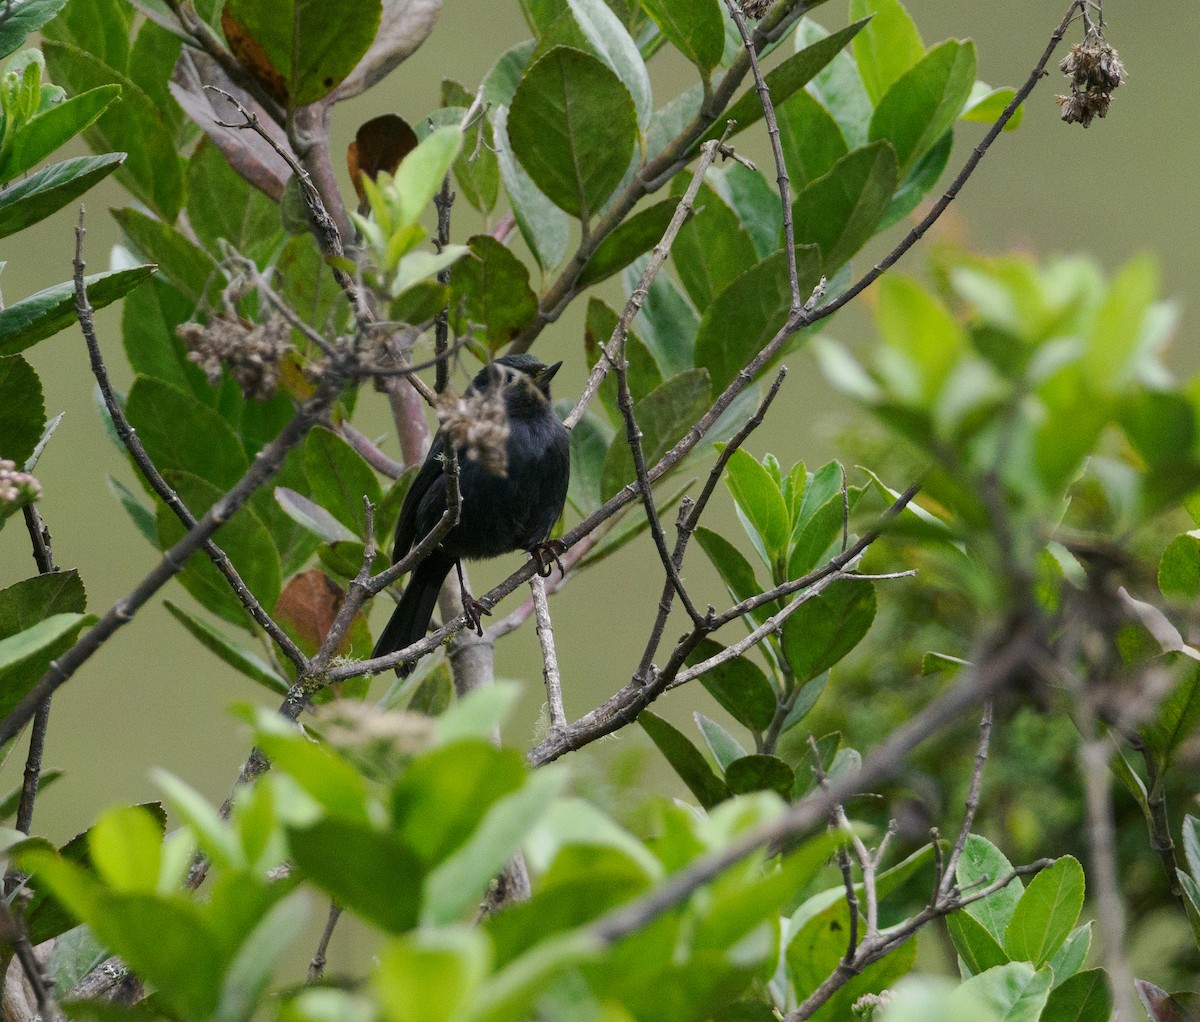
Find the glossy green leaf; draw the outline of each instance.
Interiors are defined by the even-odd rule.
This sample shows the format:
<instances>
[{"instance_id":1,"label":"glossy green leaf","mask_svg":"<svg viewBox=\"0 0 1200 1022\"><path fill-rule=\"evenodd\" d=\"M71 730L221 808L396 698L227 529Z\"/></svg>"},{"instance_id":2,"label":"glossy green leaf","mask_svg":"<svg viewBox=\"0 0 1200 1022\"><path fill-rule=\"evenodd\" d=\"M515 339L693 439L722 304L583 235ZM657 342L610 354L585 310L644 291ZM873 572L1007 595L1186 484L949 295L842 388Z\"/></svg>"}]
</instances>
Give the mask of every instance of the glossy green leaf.
<instances>
[{"instance_id":1,"label":"glossy green leaf","mask_svg":"<svg viewBox=\"0 0 1200 1022\"><path fill-rule=\"evenodd\" d=\"M787 577L791 580L799 579L820 565L827 554L840 552L842 540L845 534L847 509L852 511L863 491L856 487L849 487L845 496L838 492L803 520L797 522L798 528L793 534L793 544L787 567Z\"/></svg>"},{"instance_id":2,"label":"glossy green leaf","mask_svg":"<svg viewBox=\"0 0 1200 1022\"><path fill-rule=\"evenodd\" d=\"M726 660L699 677L700 682L714 699L736 720L753 732L761 734L768 729L775 715L777 702L774 689L767 677L754 661L741 656ZM690 667L723 652L725 647L710 638L700 642L686 661Z\"/></svg>"},{"instance_id":3,"label":"glossy green leaf","mask_svg":"<svg viewBox=\"0 0 1200 1022\"><path fill-rule=\"evenodd\" d=\"M195 307L181 292L160 275L154 275L148 282L128 296L122 307L122 336L124 352L135 375L155 378L189 393L206 405L218 405L223 389L211 387L202 369L187 358L187 346L176 334L177 327L191 317Z\"/></svg>"},{"instance_id":4,"label":"glossy green leaf","mask_svg":"<svg viewBox=\"0 0 1200 1022\"><path fill-rule=\"evenodd\" d=\"M897 174L895 154L888 142L878 142L857 150L838 161L825 176L813 181L800 191L793 205L793 222L797 244L816 244L820 249L824 272L830 274L850 259L878 229L896 188Z\"/></svg>"},{"instance_id":5,"label":"glossy green leaf","mask_svg":"<svg viewBox=\"0 0 1200 1022\"><path fill-rule=\"evenodd\" d=\"M214 540L227 555L249 589L264 606L272 608L278 599L282 584L279 557L269 532L251 508L243 507L217 531ZM178 577L184 588L206 608L230 623L256 633L257 627L220 573L202 550L190 558ZM198 519L224 493L221 488L204 479L185 471L165 470L163 476ZM182 539L186 529L172 511L160 504L156 520L160 545L165 550Z\"/></svg>"},{"instance_id":6,"label":"glossy green leaf","mask_svg":"<svg viewBox=\"0 0 1200 1022\"><path fill-rule=\"evenodd\" d=\"M749 561L727 540L719 534L702 526L696 529L696 539L718 571L734 599L739 602L764 592L755 577L754 570ZM777 601L772 601L751 612L750 617L761 623L781 608Z\"/></svg>"},{"instance_id":7,"label":"glossy green leaf","mask_svg":"<svg viewBox=\"0 0 1200 1022\"><path fill-rule=\"evenodd\" d=\"M841 51L813 78L808 90L816 97L835 120L849 148L858 148L867 143L869 124L875 107L867 93L857 66L849 52ZM795 47L798 51L817 44L829 38L828 32L811 19L802 19L795 32Z\"/></svg>"},{"instance_id":8,"label":"glossy green leaf","mask_svg":"<svg viewBox=\"0 0 1200 1022\"><path fill-rule=\"evenodd\" d=\"M1055 973L1054 988L1058 987L1077 973L1084 963L1091 946L1092 921L1076 928L1054 954L1049 958L1047 963Z\"/></svg>"},{"instance_id":9,"label":"glossy green leaf","mask_svg":"<svg viewBox=\"0 0 1200 1022\"><path fill-rule=\"evenodd\" d=\"M979 835L971 834L968 838L957 866L956 877L960 889L968 889L974 886L985 886L1012 873L1011 863L995 845ZM964 910L984 926L997 942L1003 942L1006 930L1024 890L1024 885L1019 877L1014 877L1011 883L986 897L970 904Z\"/></svg>"},{"instance_id":10,"label":"glossy green leaf","mask_svg":"<svg viewBox=\"0 0 1200 1022\"><path fill-rule=\"evenodd\" d=\"M912 213L939 181L947 165L953 146L953 131L948 131L916 164L901 182L891 201L878 229L883 230Z\"/></svg>"},{"instance_id":11,"label":"glossy green leaf","mask_svg":"<svg viewBox=\"0 0 1200 1022\"><path fill-rule=\"evenodd\" d=\"M481 234L469 239L471 255L455 263L450 272L450 309L457 333L469 333L473 326L492 353L508 343L532 321L539 311L537 297L530 286L528 269L507 247L489 235Z\"/></svg>"},{"instance_id":12,"label":"glossy green leaf","mask_svg":"<svg viewBox=\"0 0 1200 1022\"><path fill-rule=\"evenodd\" d=\"M85 192L116 169L124 161L124 154L114 153L102 156L82 157L61 162L42 169L0 191L0 237L12 235L50 215Z\"/></svg>"},{"instance_id":13,"label":"glossy green leaf","mask_svg":"<svg viewBox=\"0 0 1200 1022\"><path fill-rule=\"evenodd\" d=\"M86 608L86 592L76 569L37 575L13 584L0 591L0 638L6 639L34 626L45 619L58 614L82 614Z\"/></svg>"},{"instance_id":14,"label":"glossy green leaf","mask_svg":"<svg viewBox=\"0 0 1200 1022\"><path fill-rule=\"evenodd\" d=\"M924 57L925 47L916 26L900 0L851 0L850 16L855 19L870 18L865 30L858 34L853 41L853 54L867 92L873 103L877 103L900 77Z\"/></svg>"},{"instance_id":15,"label":"glossy green leaf","mask_svg":"<svg viewBox=\"0 0 1200 1022\"><path fill-rule=\"evenodd\" d=\"M654 247L661 240L676 209L677 201L665 200L641 210L626 219L601 241L579 274L577 287L585 288L604 280L623 269L640 256Z\"/></svg>"},{"instance_id":16,"label":"glossy green leaf","mask_svg":"<svg viewBox=\"0 0 1200 1022\"><path fill-rule=\"evenodd\" d=\"M698 317L677 285L668 274L659 273L647 291L641 311L633 323L638 333L652 353L665 379L694 368L693 353ZM637 287L649 257L641 257L622 271L622 282L627 296Z\"/></svg>"},{"instance_id":17,"label":"glossy green leaf","mask_svg":"<svg viewBox=\"0 0 1200 1022\"><path fill-rule=\"evenodd\" d=\"M653 99L648 71L637 45L606 0L568 0L568 6L575 21L586 40L590 51L606 64L620 80L631 96L637 115L638 124L643 128L648 124L653 111Z\"/></svg>"},{"instance_id":18,"label":"glossy green leaf","mask_svg":"<svg viewBox=\"0 0 1200 1022\"><path fill-rule=\"evenodd\" d=\"M1137 366L1143 323L1153 301L1160 291L1160 273L1157 260L1146 253L1128 261L1110 282L1102 304L1096 314L1083 361L1085 380L1102 393L1114 392L1127 385Z\"/></svg>"},{"instance_id":19,"label":"glossy green leaf","mask_svg":"<svg viewBox=\"0 0 1200 1022\"><path fill-rule=\"evenodd\" d=\"M998 1022L1038 1022L1049 997L1053 976L1049 969L1034 970L1030 963L1014 962L998 967L968 980L958 989L964 1004L975 1004L985 1011L989 1010Z\"/></svg>"},{"instance_id":20,"label":"glossy green leaf","mask_svg":"<svg viewBox=\"0 0 1200 1022\"><path fill-rule=\"evenodd\" d=\"M379 0L348 0L333 6L318 0L226 0L222 14L222 26L236 54L240 53L259 79L291 110L312 103L327 95L351 72L369 48L379 27L382 7Z\"/></svg>"},{"instance_id":21,"label":"glossy green leaf","mask_svg":"<svg viewBox=\"0 0 1200 1022\"><path fill-rule=\"evenodd\" d=\"M709 186L703 185L697 194L693 215L683 224L671 249L671 258L677 274L694 307L701 312L742 273L757 262L757 255L752 238L732 208Z\"/></svg>"},{"instance_id":22,"label":"glossy green leaf","mask_svg":"<svg viewBox=\"0 0 1200 1022\"><path fill-rule=\"evenodd\" d=\"M0 180L8 181L31 169L81 131L93 123L118 96L120 90L116 84L95 88L56 104L17 127L0 156Z\"/></svg>"},{"instance_id":23,"label":"glossy green leaf","mask_svg":"<svg viewBox=\"0 0 1200 1022\"><path fill-rule=\"evenodd\" d=\"M845 580L832 585L815 597L808 600L786 620L783 633L784 652L798 681L806 681L823 673L841 660L862 640L874 620L876 605L875 589L872 582Z\"/></svg>"},{"instance_id":24,"label":"glossy green leaf","mask_svg":"<svg viewBox=\"0 0 1200 1022\"><path fill-rule=\"evenodd\" d=\"M756 791L774 791L785 799L790 795L795 783L795 771L782 760L772 755L752 754L741 758L728 765L725 770L725 782L734 794L744 794Z\"/></svg>"},{"instance_id":25,"label":"glossy green leaf","mask_svg":"<svg viewBox=\"0 0 1200 1022\"><path fill-rule=\"evenodd\" d=\"M542 270L549 270L561 264L566 257L569 240L569 221L567 215L550 201L525 171L514 154L507 131L509 115L507 108L501 106L493 115L493 127L501 176L522 236Z\"/></svg>"},{"instance_id":26,"label":"glossy green leaf","mask_svg":"<svg viewBox=\"0 0 1200 1022\"><path fill-rule=\"evenodd\" d=\"M724 28L722 12L717 0L643 0L643 6L671 44L699 69L706 77L720 62L724 48Z\"/></svg>"},{"instance_id":27,"label":"glossy green leaf","mask_svg":"<svg viewBox=\"0 0 1200 1022\"><path fill-rule=\"evenodd\" d=\"M52 20L65 4L67 0L27 0L19 5L13 5L13 9L0 25L0 57L6 57L22 47L27 37Z\"/></svg>"},{"instance_id":28,"label":"glossy green leaf","mask_svg":"<svg viewBox=\"0 0 1200 1022\"><path fill-rule=\"evenodd\" d=\"M768 343L786 321L791 304L791 298L786 255L780 250L747 270L715 298L703 314L696 336L695 353L696 363L709 371L715 391L722 391L752 358ZM821 277L820 255L814 246L796 248L797 267L801 297L808 295Z\"/></svg>"},{"instance_id":29,"label":"glossy green leaf","mask_svg":"<svg viewBox=\"0 0 1200 1022\"><path fill-rule=\"evenodd\" d=\"M19 469L33 453L42 435L46 419L42 386L34 369L19 354L0 358L0 438L0 458L13 461Z\"/></svg>"},{"instance_id":30,"label":"glossy green leaf","mask_svg":"<svg viewBox=\"0 0 1200 1022\"><path fill-rule=\"evenodd\" d=\"M991 89L984 83L976 81L967 105L960 117L963 121L994 124L1015 97L1017 91L1010 87ZM1012 131L1019 127L1023 119L1025 108L1023 104L1018 107L1004 127L1004 131Z\"/></svg>"},{"instance_id":31,"label":"glossy green leaf","mask_svg":"<svg viewBox=\"0 0 1200 1022\"><path fill-rule=\"evenodd\" d=\"M133 207L112 211L112 215L122 227L133 247L149 260L155 262L159 271L181 292L194 303L200 303L206 296L215 294L223 282L216 263L212 256L167 223L149 216Z\"/></svg>"},{"instance_id":32,"label":"glossy green leaf","mask_svg":"<svg viewBox=\"0 0 1200 1022\"><path fill-rule=\"evenodd\" d=\"M0 640L0 715L7 715L34 686L48 667L50 659L64 651L75 639L88 618L79 613L55 613L35 624Z\"/></svg>"},{"instance_id":33,"label":"glossy green leaf","mask_svg":"<svg viewBox=\"0 0 1200 1022\"><path fill-rule=\"evenodd\" d=\"M710 809L731 795L724 782L718 778L697 747L672 725L649 711L643 711L638 718L639 723L703 807Z\"/></svg>"},{"instance_id":34,"label":"glossy green leaf","mask_svg":"<svg viewBox=\"0 0 1200 1022\"><path fill-rule=\"evenodd\" d=\"M746 756L746 751L728 731L716 722L697 711L692 715L709 749L721 770L725 771L731 763Z\"/></svg>"},{"instance_id":35,"label":"glossy green leaf","mask_svg":"<svg viewBox=\"0 0 1200 1022\"><path fill-rule=\"evenodd\" d=\"M116 890L149 894L157 889L162 858L163 834L157 820L142 807L121 807L108 809L89 831L88 844L92 866L110 887Z\"/></svg>"},{"instance_id":36,"label":"glossy green leaf","mask_svg":"<svg viewBox=\"0 0 1200 1022\"><path fill-rule=\"evenodd\" d=\"M217 147L206 138L194 151L187 165L187 207L189 222L203 246L210 252L221 252L219 243L222 238L244 255L263 266L283 240L283 231L278 204L252 186L233 169Z\"/></svg>"},{"instance_id":37,"label":"glossy green leaf","mask_svg":"<svg viewBox=\"0 0 1200 1022\"><path fill-rule=\"evenodd\" d=\"M1109 1022L1112 1016L1113 1000L1107 975L1102 969L1092 969L1074 975L1052 991L1040 1016L1039 1022Z\"/></svg>"},{"instance_id":38,"label":"glossy green leaf","mask_svg":"<svg viewBox=\"0 0 1200 1022\"><path fill-rule=\"evenodd\" d=\"M125 42L126 30L119 17L110 21L107 13L98 16L93 12L92 28L86 41L71 42L47 39L42 44L53 79L75 95L113 84L120 86L120 98L85 130L84 137L94 152L105 153L125 152L128 156L115 175L136 197L168 222L174 222L183 200L183 175L173 131L155 101L126 76L127 57L116 63L107 63L97 51L95 24L105 23L116 29Z\"/></svg>"},{"instance_id":39,"label":"glossy green leaf","mask_svg":"<svg viewBox=\"0 0 1200 1022\"><path fill-rule=\"evenodd\" d=\"M163 605L198 641L224 662L236 670L279 695L286 694L290 686L286 679L277 674L273 668L255 652L238 646L205 621L167 600Z\"/></svg>"},{"instance_id":40,"label":"glossy green leaf","mask_svg":"<svg viewBox=\"0 0 1200 1022\"><path fill-rule=\"evenodd\" d=\"M808 184L828 174L837 162L848 154L847 144L836 121L820 102L807 90L800 90L784 103L777 106L776 110L785 162L793 189L802 189Z\"/></svg>"},{"instance_id":41,"label":"glossy green leaf","mask_svg":"<svg viewBox=\"0 0 1200 1022\"><path fill-rule=\"evenodd\" d=\"M867 20L860 20L830 35L817 39L794 54L766 74L765 78L773 103L781 104L820 73L867 24ZM762 118L762 109L756 90L752 87L734 102L719 119L720 127L710 130L703 139L721 136L727 119L737 121L737 131L742 131Z\"/></svg>"},{"instance_id":42,"label":"glossy green leaf","mask_svg":"<svg viewBox=\"0 0 1200 1022\"><path fill-rule=\"evenodd\" d=\"M729 459L726 466L726 483L746 519L753 527L764 544L770 563L778 561L785 555L789 538L790 526L788 511L781 492L765 468L743 449L738 448Z\"/></svg>"},{"instance_id":43,"label":"glossy green leaf","mask_svg":"<svg viewBox=\"0 0 1200 1022\"><path fill-rule=\"evenodd\" d=\"M698 369L685 372L671 378L646 397L634 405L634 416L642 434L641 442L646 466L650 468L680 439L707 408L711 400L711 391L707 372ZM623 431L619 429L607 454L601 479L601 497L606 500L636 477L633 457Z\"/></svg>"},{"instance_id":44,"label":"glossy green leaf","mask_svg":"<svg viewBox=\"0 0 1200 1022\"><path fill-rule=\"evenodd\" d=\"M147 377L137 377L129 391L125 408L126 416L154 465L162 472L170 470L185 471L206 480L220 489L228 489L241 478L248 466L246 455L234 430L220 414L190 395L162 381Z\"/></svg>"},{"instance_id":45,"label":"glossy green leaf","mask_svg":"<svg viewBox=\"0 0 1200 1022\"><path fill-rule=\"evenodd\" d=\"M625 339L625 356L629 389L634 401L639 402L662 385L663 377L654 357L636 332L628 330ZM585 346L589 367L593 368L601 356L601 348L609 344L618 324L618 315L599 299L592 296L588 303L585 324ZM619 431L623 429L623 420L618 405L618 383L615 372L609 371L601 384L598 395L610 420Z\"/></svg>"},{"instance_id":46,"label":"glossy green leaf","mask_svg":"<svg viewBox=\"0 0 1200 1022\"><path fill-rule=\"evenodd\" d=\"M394 186L399 222L403 226L415 223L428 206L441 187L445 177L462 148L463 139L461 131L456 124L437 128L421 141L418 146L404 157L394 177Z\"/></svg>"},{"instance_id":47,"label":"glossy green leaf","mask_svg":"<svg viewBox=\"0 0 1200 1022\"><path fill-rule=\"evenodd\" d=\"M869 136L872 141L886 139L892 143L897 155L901 175L905 174L954 124L966 103L975 79L976 59L974 43L948 40L928 51L924 58L895 81L880 101L871 120Z\"/></svg>"},{"instance_id":48,"label":"glossy green leaf","mask_svg":"<svg viewBox=\"0 0 1200 1022\"><path fill-rule=\"evenodd\" d=\"M887 345L906 359L906 366L911 367L915 385L898 396L915 403L928 402L939 392L967 347L966 333L943 303L910 277L890 276L886 282L881 282L876 318L877 325Z\"/></svg>"},{"instance_id":49,"label":"glossy green leaf","mask_svg":"<svg viewBox=\"0 0 1200 1022\"><path fill-rule=\"evenodd\" d=\"M366 525L363 498L367 497L376 508L382 500L382 492L376 475L360 454L338 435L323 427L318 427L309 433L304 446L304 466L314 500L355 533L358 538L365 538Z\"/></svg>"},{"instance_id":50,"label":"glossy green leaf","mask_svg":"<svg viewBox=\"0 0 1200 1022\"><path fill-rule=\"evenodd\" d=\"M483 117L469 129L453 167L456 182L461 193L473 207L486 215L495 207L498 196L500 177L491 122L487 117ZM441 93L443 106L463 113L475 99L459 82L443 79Z\"/></svg>"},{"instance_id":51,"label":"glossy green leaf","mask_svg":"<svg viewBox=\"0 0 1200 1022\"><path fill-rule=\"evenodd\" d=\"M977 975L991 968L1007 964L1011 959L1004 949L982 924L965 911L957 911L946 918L948 932L961 960L971 975Z\"/></svg>"},{"instance_id":52,"label":"glossy green leaf","mask_svg":"<svg viewBox=\"0 0 1200 1022\"><path fill-rule=\"evenodd\" d=\"M561 209L586 222L596 213L621 180L632 158L638 129L633 102L621 81L605 64L589 54L566 47L556 47L529 67L514 97L507 126L514 153L537 186Z\"/></svg>"},{"instance_id":53,"label":"glossy green leaf","mask_svg":"<svg viewBox=\"0 0 1200 1022\"><path fill-rule=\"evenodd\" d=\"M363 919L391 933L401 933L415 926L419 916L424 867L414 851L392 834L376 830L364 823L326 816L305 827L288 829L288 844L297 867L334 900Z\"/></svg>"},{"instance_id":54,"label":"glossy green leaf","mask_svg":"<svg viewBox=\"0 0 1200 1022\"><path fill-rule=\"evenodd\" d=\"M777 189L771 185L762 171L753 171L738 162L730 162L722 166L710 168L706 180L708 186L732 209L751 238L759 258L763 259L781 249L783 236L781 203Z\"/></svg>"},{"instance_id":55,"label":"glossy green leaf","mask_svg":"<svg viewBox=\"0 0 1200 1022\"><path fill-rule=\"evenodd\" d=\"M287 487L276 487L274 491L275 500L287 516L315 536L329 543L357 543L360 538L324 508L310 499Z\"/></svg>"}]
</instances>

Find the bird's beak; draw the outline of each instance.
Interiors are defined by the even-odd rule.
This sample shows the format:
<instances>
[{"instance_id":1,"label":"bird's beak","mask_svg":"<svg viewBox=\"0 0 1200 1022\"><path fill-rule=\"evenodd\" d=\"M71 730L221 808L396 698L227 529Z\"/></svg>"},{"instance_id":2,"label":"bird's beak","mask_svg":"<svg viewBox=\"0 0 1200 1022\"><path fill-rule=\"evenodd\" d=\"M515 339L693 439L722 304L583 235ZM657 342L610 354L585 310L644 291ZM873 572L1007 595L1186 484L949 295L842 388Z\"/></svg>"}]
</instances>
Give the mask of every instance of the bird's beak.
<instances>
[{"instance_id":1,"label":"bird's beak","mask_svg":"<svg viewBox=\"0 0 1200 1022\"><path fill-rule=\"evenodd\" d=\"M536 378L536 383L540 388L544 388L548 385L562 365L563 361L559 361L542 369Z\"/></svg>"}]
</instances>

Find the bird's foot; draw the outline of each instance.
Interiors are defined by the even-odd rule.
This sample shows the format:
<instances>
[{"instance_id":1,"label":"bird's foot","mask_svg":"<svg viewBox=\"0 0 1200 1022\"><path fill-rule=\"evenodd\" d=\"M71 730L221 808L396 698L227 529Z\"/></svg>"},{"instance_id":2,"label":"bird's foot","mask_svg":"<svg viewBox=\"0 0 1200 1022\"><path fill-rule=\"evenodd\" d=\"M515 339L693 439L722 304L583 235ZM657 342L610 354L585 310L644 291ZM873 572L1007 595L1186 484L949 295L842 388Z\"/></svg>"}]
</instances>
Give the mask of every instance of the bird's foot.
<instances>
[{"instance_id":1,"label":"bird's foot","mask_svg":"<svg viewBox=\"0 0 1200 1022\"><path fill-rule=\"evenodd\" d=\"M482 637L483 631L481 620L481 616L491 616L492 611L483 603L464 591L462 595L463 608L468 627L475 632L477 636Z\"/></svg>"},{"instance_id":2,"label":"bird's foot","mask_svg":"<svg viewBox=\"0 0 1200 1022\"><path fill-rule=\"evenodd\" d=\"M557 566L561 574L565 575L565 569L561 560L561 555L567 551L567 545L560 540L553 539L538 545L529 550L530 557L537 563L538 574L545 578L549 577L552 566Z\"/></svg>"}]
</instances>

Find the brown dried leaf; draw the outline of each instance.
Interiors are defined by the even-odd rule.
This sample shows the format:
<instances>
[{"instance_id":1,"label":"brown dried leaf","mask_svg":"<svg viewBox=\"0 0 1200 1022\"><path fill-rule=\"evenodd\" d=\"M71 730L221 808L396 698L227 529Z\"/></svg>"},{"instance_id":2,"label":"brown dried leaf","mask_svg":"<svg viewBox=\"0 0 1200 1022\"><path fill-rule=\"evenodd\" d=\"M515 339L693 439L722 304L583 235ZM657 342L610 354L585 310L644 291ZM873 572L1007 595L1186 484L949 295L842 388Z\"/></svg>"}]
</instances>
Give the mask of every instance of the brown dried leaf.
<instances>
[{"instance_id":1,"label":"brown dried leaf","mask_svg":"<svg viewBox=\"0 0 1200 1022\"><path fill-rule=\"evenodd\" d=\"M403 158L417 146L418 140L414 131L403 119L394 114L385 114L362 123L357 131L355 141L348 146L347 161L350 176L361 203L367 202L360 175L365 175L374 182L380 172L394 173Z\"/></svg>"},{"instance_id":2,"label":"brown dried leaf","mask_svg":"<svg viewBox=\"0 0 1200 1022\"><path fill-rule=\"evenodd\" d=\"M230 13L228 8L223 8L221 16L221 25L230 49L240 65L253 75L263 86L270 96L286 107L288 96L287 81L283 74L273 65L262 47Z\"/></svg>"},{"instance_id":3,"label":"brown dried leaf","mask_svg":"<svg viewBox=\"0 0 1200 1022\"><path fill-rule=\"evenodd\" d=\"M306 655L312 655L321 645L334 621L345 595L341 588L319 569L312 569L296 575L289 581L280 596L275 608L275 617L282 624L290 627ZM343 646L349 643L344 639Z\"/></svg>"}]
</instances>

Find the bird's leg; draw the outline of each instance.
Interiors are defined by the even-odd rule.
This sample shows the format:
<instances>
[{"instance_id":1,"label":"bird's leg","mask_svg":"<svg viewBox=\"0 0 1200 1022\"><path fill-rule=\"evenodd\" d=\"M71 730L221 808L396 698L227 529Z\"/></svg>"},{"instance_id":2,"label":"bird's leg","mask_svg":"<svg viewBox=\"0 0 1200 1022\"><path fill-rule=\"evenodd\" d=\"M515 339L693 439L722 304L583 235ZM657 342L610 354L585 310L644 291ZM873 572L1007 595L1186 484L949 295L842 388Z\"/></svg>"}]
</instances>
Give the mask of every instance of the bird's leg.
<instances>
[{"instance_id":1,"label":"bird's leg","mask_svg":"<svg viewBox=\"0 0 1200 1022\"><path fill-rule=\"evenodd\" d=\"M552 539L537 545L529 550L529 554L537 563L539 575L545 578L549 577L552 566L557 566L561 574L565 575L565 570L560 557L568 549L565 543L558 539Z\"/></svg>"},{"instance_id":2,"label":"bird's leg","mask_svg":"<svg viewBox=\"0 0 1200 1022\"><path fill-rule=\"evenodd\" d=\"M481 615L491 616L491 610L484 604L473 597L467 589L462 570L461 561L456 561L455 565L460 585L460 595L468 625L478 636L482 637L483 631L481 623Z\"/></svg>"}]
</instances>

